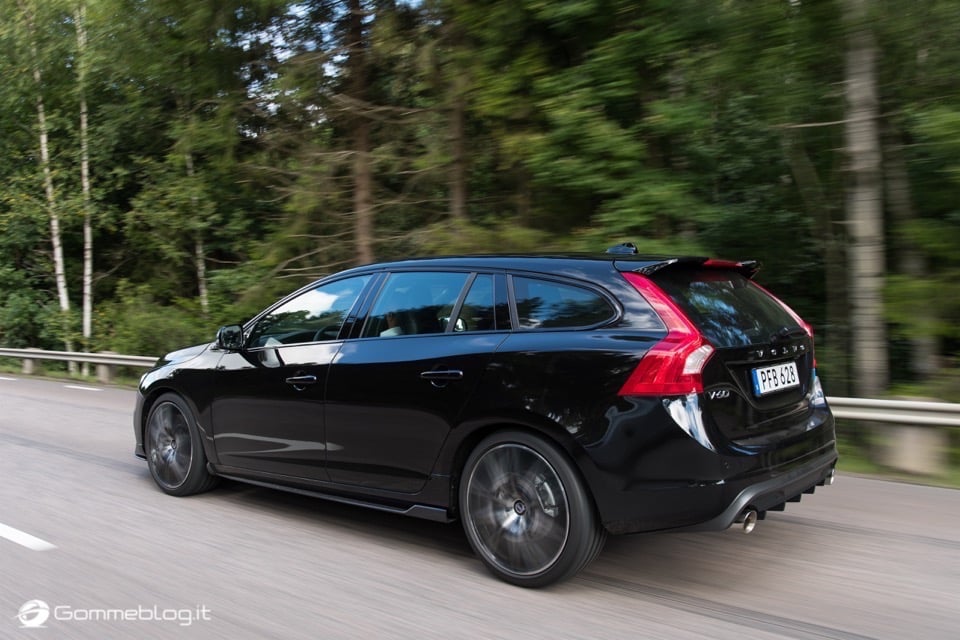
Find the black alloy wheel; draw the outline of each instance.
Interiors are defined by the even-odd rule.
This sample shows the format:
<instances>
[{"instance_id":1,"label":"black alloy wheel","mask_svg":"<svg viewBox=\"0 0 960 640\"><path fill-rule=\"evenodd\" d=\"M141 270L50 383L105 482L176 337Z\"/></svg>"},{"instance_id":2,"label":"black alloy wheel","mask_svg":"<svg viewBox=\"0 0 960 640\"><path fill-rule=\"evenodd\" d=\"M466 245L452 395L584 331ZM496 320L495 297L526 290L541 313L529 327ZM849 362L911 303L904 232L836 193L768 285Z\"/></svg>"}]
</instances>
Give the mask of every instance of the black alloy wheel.
<instances>
[{"instance_id":1,"label":"black alloy wheel","mask_svg":"<svg viewBox=\"0 0 960 640\"><path fill-rule=\"evenodd\" d=\"M474 450L466 462L459 489L459 504L465 532L473 549L493 574L508 582L525 587L540 587L572 576L594 559L602 547L606 532L598 522L593 504L575 467L557 446L533 434L517 431L496 433L483 440Z\"/></svg>"},{"instance_id":2,"label":"black alloy wheel","mask_svg":"<svg viewBox=\"0 0 960 640\"><path fill-rule=\"evenodd\" d=\"M149 413L144 432L145 449L150 472L157 485L166 493L177 496L184 496L210 490L219 480L207 471L205 456L194 416L186 402L176 394L168 393L157 399Z\"/></svg>"}]
</instances>

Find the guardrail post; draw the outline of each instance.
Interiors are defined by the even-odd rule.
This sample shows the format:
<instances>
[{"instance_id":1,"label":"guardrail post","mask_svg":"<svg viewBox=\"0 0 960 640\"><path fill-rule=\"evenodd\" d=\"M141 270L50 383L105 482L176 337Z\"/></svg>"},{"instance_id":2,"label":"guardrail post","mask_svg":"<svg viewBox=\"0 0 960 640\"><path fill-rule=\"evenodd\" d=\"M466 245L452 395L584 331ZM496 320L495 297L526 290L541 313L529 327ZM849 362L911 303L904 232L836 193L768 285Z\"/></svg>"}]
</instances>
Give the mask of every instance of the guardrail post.
<instances>
[{"instance_id":1,"label":"guardrail post","mask_svg":"<svg viewBox=\"0 0 960 640\"><path fill-rule=\"evenodd\" d=\"M948 466L947 457L949 438L947 431L943 428L906 424L875 424L880 443L878 461L886 467L916 475L929 476L945 474ZM930 399L901 397L896 400L924 402Z\"/></svg>"},{"instance_id":2,"label":"guardrail post","mask_svg":"<svg viewBox=\"0 0 960 640\"><path fill-rule=\"evenodd\" d=\"M919 426L897 425L877 425L881 443L879 454L879 462L889 468L917 475L931 476L945 474L947 466L946 453L948 449L948 434L944 429Z\"/></svg>"},{"instance_id":3,"label":"guardrail post","mask_svg":"<svg viewBox=\"0 0 960 640\"><path fill-rule=\"evenodd\" d=\"M98 382L104 384L108 384L112 383L116 375L116 371L117 367L114 365L108 364L96 364L96 374ZM108 355L116 355L115 352L107 351L102 351L101 353Z\"/></svg>"},{"instance_id":4,"label":"guardrail post","mask_svg":"<svg viewBox=\"0 0 960 640\"><path fill-rule=\"evenodd\" d=\"M40 372L38 362L37 360L29 358L24 358L22 361L22 371L23 375L34 375ZM27 348L27 351L40 351L40 349L32 348Z\"/></svg>"}]
</instances>

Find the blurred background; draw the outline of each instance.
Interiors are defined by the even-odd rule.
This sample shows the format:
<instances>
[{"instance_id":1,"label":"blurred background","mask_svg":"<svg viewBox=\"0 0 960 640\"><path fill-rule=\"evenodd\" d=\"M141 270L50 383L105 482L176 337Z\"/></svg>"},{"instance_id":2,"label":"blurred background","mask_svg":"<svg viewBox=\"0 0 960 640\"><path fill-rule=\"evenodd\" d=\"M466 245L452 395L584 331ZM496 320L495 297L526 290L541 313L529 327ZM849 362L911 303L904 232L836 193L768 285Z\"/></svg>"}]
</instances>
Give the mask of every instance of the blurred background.
<instances>
[{"instance_id":1,"label":"blurred background","mask_svg":"<svg viewBox=\"0 0 960 640\"><path fill-rule=\"evenodd\" d=\"M816 328L819 369L828 395L960 400L960 207L955 196L960 188L960 4L952 0L383 0L0 0L0 345L152 355L211 338L217 325L245 320L276 297L324 274L374 260L458 252L595 251L630 240L644 253L695 254L763 262L757 280L786 300ZM848 459L871 444L865 429L843 428ZM955 433L947 453L957 462Z\"/></svg>"}]
</instances>

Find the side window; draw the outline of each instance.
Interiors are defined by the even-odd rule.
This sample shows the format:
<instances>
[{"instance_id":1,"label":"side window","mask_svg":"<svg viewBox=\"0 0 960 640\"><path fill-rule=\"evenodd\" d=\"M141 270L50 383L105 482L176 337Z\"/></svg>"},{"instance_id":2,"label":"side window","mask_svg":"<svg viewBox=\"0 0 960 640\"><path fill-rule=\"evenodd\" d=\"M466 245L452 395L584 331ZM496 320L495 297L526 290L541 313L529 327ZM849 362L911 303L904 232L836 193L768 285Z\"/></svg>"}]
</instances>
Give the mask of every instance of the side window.
<instances>
[{"instance_id":1,"label":"side window","mask_svg":"<svg viewBox=\"0 0 960 640\"><path fill-rule=\"evenodd\" d=\"M443 272L400 272L391 274L384 284L370 313L362 333L363 337L389 336L443 333L452 311L468 277L467 273Z\"/></svg>"},{"instance_id":2,"label":"side window","mask_svg":"<svg viewBox=\"0 0 960 640\"><path fill-rule=\"evenodd\" d=\"M349 312L356 302L371 276L363 275L324 284L307 291L277 307L258 321L252 330L247 345L255 347L333 340L337 338L341 327Z\"/></svg>"},{"instance_id":3,"label":"side window","mask_svg":"<svg viewBox=\"0 0 960 640\"><path fill-rule=\"evenodd\" d=\"M579 327L591 326L613 318L616 312L603 297L589 289L557 282L523 277L512 277L520 329Z\"/></svg>"},{"instance_id":4,"label":"side window","mask_svg":"<svg viewBox=\"0 0 960 640\"><path fill-rule=\"evenodd\" d=\"M494 298L493 275L479 274L474 280L462 306L453 331L481 331L494 330L496 326L494 311Z\"/></svg>"},{"instance_id":5,"label":"side window","mask_svg":"<svg viewBox=\"0 0 960 640\"><path fill-rule=\"evenodd\" d=\"M474 280L465 298L454 327L453 331L481 331L504 330L510 329L509 307L507 302L505 277L501 275L494 276L490 274L478 274Z\"/></svg>"}]
</instances>

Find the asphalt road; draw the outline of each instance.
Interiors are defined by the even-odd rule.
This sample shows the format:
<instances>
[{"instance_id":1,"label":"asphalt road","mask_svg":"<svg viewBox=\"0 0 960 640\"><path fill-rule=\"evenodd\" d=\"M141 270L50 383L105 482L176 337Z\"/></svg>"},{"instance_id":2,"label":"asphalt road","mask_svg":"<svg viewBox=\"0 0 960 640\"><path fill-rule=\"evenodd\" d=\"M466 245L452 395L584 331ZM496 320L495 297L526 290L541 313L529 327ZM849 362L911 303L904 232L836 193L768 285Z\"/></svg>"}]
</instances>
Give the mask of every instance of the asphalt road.
<instances>
[{"instance_id":1,"label":"asphalt road","mask_svg":"<svg viewBox=\"0 0 960 640\"><path fill-rule=\"evenodd\" d=\"M209 494L180 499L168 497L155 488L144 463L132 456L132 391L5 376L0 379L0 638L444 638L647 638L956 639L960 632L960 492L840 475L837 484L767 517L750 536L738 532L612 537L598 560L578 577L548 590L523 590L492 579L472 556L459 526L431 523L228 482ZM20 608L33 599L45 602L49 616L42 628L21 628Z\"/></svg>"}]
</instances>

